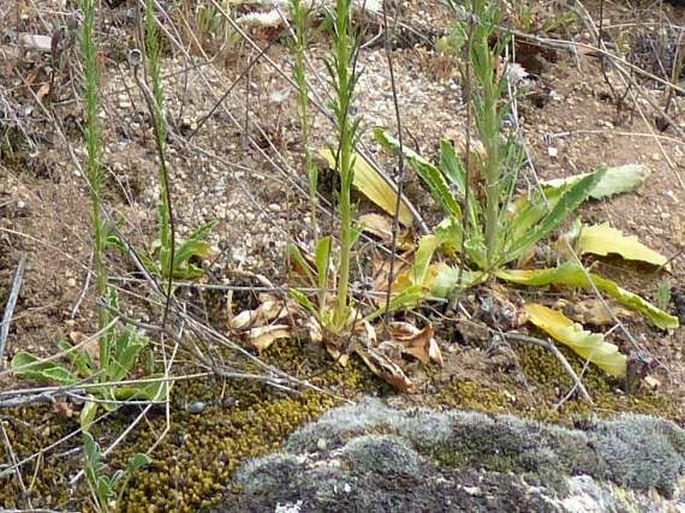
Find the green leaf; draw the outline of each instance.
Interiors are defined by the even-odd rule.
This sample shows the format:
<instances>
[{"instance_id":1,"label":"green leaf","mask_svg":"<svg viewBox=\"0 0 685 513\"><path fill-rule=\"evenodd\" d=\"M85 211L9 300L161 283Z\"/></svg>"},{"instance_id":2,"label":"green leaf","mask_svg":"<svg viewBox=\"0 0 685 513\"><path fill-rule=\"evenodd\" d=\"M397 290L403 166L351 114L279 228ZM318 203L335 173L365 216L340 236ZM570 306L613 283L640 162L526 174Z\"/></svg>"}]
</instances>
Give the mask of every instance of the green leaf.
<instances>
[{"instance_id":1,"label":"green leaf","mask_svg":"<svg viewBox=\"0 0 685 513\"><path fill-rule=\"evenodd\" d=\"M674 329L679 327L679 323L678 318L667 313L653 305L641 297L622 288L612 280L591 274L592 280L600 291L612 297L625 306L633 310L638 311L644 315L657 326L662 329Z\"/></svg>"},{"instance_id":2,"label":"green leaf","mask_svg":"<svg viewBox=\"0 0 685 513\"><path fill-rule=\"evenodd\" d=\"M126 472L129 476L133 474L140 469L150 464L152 460L147 454L141 453L137 453L132 457L130 458L126 468Z\"/></svg>"},{"instance_id":3,"label":"green leaf","mask_svg":"<svg viewBox=\"0 0 685 513\"><path fill-rule=\"evenodd\" d=\"M14 372L28 377L44 383L57 383L61 385L72 385L80 382L80 380L66 368L52 361L42 361L38 358L25 351L19 351L12 360L11 365Z\"/></svg>"},{"instance_id":4,"label":"green leaf","mask_svg":"<svg viewBox=\"0 0 685 513\"><path fill-rule=\"evenodd\" d=\"M318 289L320 293L324 294L327 289L330 262L331 246L331 236L323 237L317 242L315 250L315 264L317 268L318 284Z\"/></svg>"},{"instance_id":5,"label":"green leaf","mask_svg":"<svg viewBox=\"0 0 685 513\"><path fill-rule=\"evenodd\" d=\"M182 242L176 250L174 257L174 266L179 267L193 257L202 259L206 258L209 254L211 247L208 243L204 242L218 224L216 219L197 228L189 237L186 241Z\"/></svg>"},{"instance_id":6,"label":"green leaf","mask_svg":"<svg viewBox=\"0 0 685 513\"><path fill-rule=\"evenodd\" d=\"M390 308L393 310L414 306L429 295L431 286L426 283L428 273L431 266L431 260L440 243L439 239L434 235L425 235L419 241L419 245L414 258L414 263L408 270L398 275L392 285L392 290L393 296L390 302Z\"/></svg>"},{"instance_id":7,"label":"green leaf","mask_svg":"<svg viewBox=\"0 0 685 513\"><path fill-rule=\"evenodd\" d=\"M185 240L177 249L177 251L174 257L174 268L180 272L191 258L196 257L202 259L209 255L211 246L206 241L192 240Z\"/></svg>"},{"instance_id":8,"label":"green leaf","mask_svg":"<svg viewBox=\"0 0 685 513\"><path fill-rule=\"evenodd\" d=\"M440 168L445 176L455 187L457 191L462 198L465 196L466 186L468 179L468 173L461 159L457 154L452 143L445 140L440 140Z\"/></svg>"},{"instance_id":9,"label":"green leaf","mask_svg":"<svg viewBox=\"0 0 685 513\"><path fill-rule=\"evenodd\" d=\"M563 195L570 187L566 185L562 187L554 189L550 188L542 193L536 190L527 195L520 196L515 201L511 203L505 214L505 222L506 236L508 240L516 241L531 230L541 219L553 209Z\"/></svg>"},{"instance_id":10,"label":"green leaf","mask_svg":"<svg viewBox=\"0 0 685 513\"><path fill-rule=\"evenodd\" d=\"M596 275L592 273L587 273L593 283L589 282L585 271L579 266L572 262L567 262L556 268L537 270L500 270L494 273L499 278L514 283L530 286L539 286L554 285L581 288L587 290L593 290L592 283L601 292L606 294L628 308L639 312L646 316L649 320L661 329L675 329L680 325L677 318L658 308L639 296L624 289L611 280Z\"/></svg>"},{"instance_id":11,"label":"green leaf","mask_svg":"<svg viewBox=\"0 0 685 513\"><path fill-rule=\"evenodd\" d=\"M476 271L471 271L467 269L463 269L461 275L461 283L459 283L459 269L445 264L435 264L437 268L432 284L431 295L437 298L449 298L457 288L464 290L483 282L487 277L486 272Z\"/></svg>"},{"instance_id":12,"label":"green leaf","mask_svg":"<svg viewBox=\"0 0 685 513\"><path fill-rule=\"evenodd\" d=\"M128 250L127 246L118 235L114 234L109 234L105 239L106 244L113 247L117 249L122 253L126 254Z\"/></svg>"},{"instance_id":13,"label":"green leaf","mask_svg":"<svg viewBox=\"0 0 685 513\"><path fill-rule=\"evenodd\" d=\"M520 238L514 239L511 246L503 256L504 260L503 264L517 259L529 250L540 240L548 235L554 230L588 198L588 192L598 181L602 177L603 170L599 170L586 176L574 183L564 192L550 211L533 227L526 232L521 234Z\"/></svg>"},{"instance_id":14,"label":"green leaf","mask_svg":"<svg viewBox=\"0 0 685 513\"><path fill-rule=\"evenodd\" d=\"M99 445L88 431L83 431L84 445L84 450L86 459L88 463L92 466L94 470L97 470L96 466L99 462L100 458L100 449Z\"/></svg>"},{"instance_id":15,"label":"green leaf","mask_svg":"<svg viewBox=\"0 0 685 513\"><path fill-rule=\"evenodd\" d=\"M426 295L422 286L418 285L410 285L391 298L389 307L390 311L394 311L409 308L415 306L425 299ZM365 319L369 321L383 313L383 310L379 309L370 316Z\"/></svg>"},{"instance_id":16,"label":"green leaf","mask_svg":"<svg viewBox=\"0 0 685 513\"><path fill-rule=\"evenodd\" d=\"M627 357L619 353L616 345L606 342L603 335L584 330L581 325L575 323L560 312L538 304L529 303L525 305L525 310L531 322L558 341L573 349L579 356L595 364L609 374L617 378L626 377Z\"/></svg>"},{"instance_id":17,"label":"green leaf","mask_svg":"<svg viewBox=\"0 0 685 513\"><path fill-rule=\"evenodd\" d=\"M95 367L94 363L90 355L87 351L79 349L75 349L73 345L67 340L61 340L57 342L58 349L59 348L76 368L79 374L83 377L88 377L93 374Z\"/></svg>"},{"instance_id":18,"label":"green leaf","mask_svg":"<svg viewBox=\"0 0 685 513\"><path fill-rule=\"evenodd\" d=\"M461 250L462 238L462 225L460 220L454 217L449 217L440 222L439 224L433 231L434 234L438 239L442 251L451 258L455 258Z\"/></svg>"},{"instance_id":19,"label":"green leaf","mask_svg":"<svg viewBox=\"0 0 685 513\"><path fill-rule=\"evenodd\" d=\"M306 279L307 279L311 286L317 286L317 280L314 275L314 271L304 257L299 247L294 244L289 244L288 247L289 256L291 261L296 267L296 271Z\"/></svg>"},{"instance_id":20,"label":"green leaf","mask_svg":"<svg viewBox=\"0 0 685 513\"><path fill-rule=\"evenodd\" d=\"M443 265L438 271L432 284L431 293L434 297L443 298L449 298L452 294L456 287L459 276L459 269L448 265Z\"/></svg>"},{"instance_id":21,"label":"green leaf","mask_svg":"<svg viewBox=\"0 0 685 513\"><path fill-rule=\"evenodd\" d=\"M310 312L315 314L316 309L309 299L302 293L294 288L289 288L289 295L299 304L304 308Z\"/></svg>"},{"instance_id":22,"label":"green leaf","mask_svg":"<svg viewBox=\"0 0 685 513\"><path fill-rule=\"evenodd\" d=\"M100 504L101 504L101 511L107 511L108 507L109 500L113 493L110 481L106 476L100 476L97 481L97 492Z\"/></svg>"},{"instance_id":23,"label":"green leaf","mask_svg":"<svg viewBox=\"0 0 685 513\"><path fill-rule=\"evenodd\" d=\"M84 431L88 431L95 418L97 414L98 408L98 403L94 401L90 400L86 400L81 411L80 416L80 425ZM93 395L89 395L87 399L93 399Z\"/></svg>"},{"instance_id":24,"label":"green leaf","mask_svg":"<svg viewBox=\"0 0 685 513\"><path fill-rule=\"evenodd\" d=\"M147 339L139 335L134 327L127 327L123 332L119 333L113 345L108 367L105 371L107 381L120 381L131 371L141 351L147 344Z\"/></svg>"},{"instance_id":25,"label":"green leaf","mask_svg":"<svg viewBox=\"0 0 685 513\"><path fill-rule=\"evenodd\" d=\"M427 235L422 237L421 238L415 256L415 260L413 265L408 274L412 285L422 285L424 282L433 256L439 245L439 239L433 235Z\"/></svg>"},{"instance_id":26,"label":"green leaf","mask_svg":"<svg viewBox=\"0 0 685 513\"><path fill-rule=\"evenodd\" d=\"M115 310L119 310L121 306L118 292L116 288L112 286L107 286L107 297L108 305Z\"/></svg>"},{"instance_id":27,"label":"green leaf","mask_svg":"<svg viewBox=\"0 0 685 513\"><path fill-rule=\"evenodd\" d=\"M113 399L120 401L135 400L133 399L148 401L159 401L163 399L166 394L166 385L164 381L147 382L115 387L112 390ZM147 377L150 378L161 378L161 374L154 374Z\"/></svg>"},{"instance_id":28,"label":"green leaf","mask_svg":"<svg viewBox=\"0 0 685 513\"><path fill-rule=\"evenodd\" d=\"M138 252L138 256L142 264L147 271L154 275L160 275L159 270L156 263L154 259L142 252Z\"/></svg>"},{"instance_id":29,"label":"green leaf","mask_svg":"<svg viewBox=\"0 0 685 513\"><path fill-rule=\"evenodd\" d=\"M442 172L435 166L415 152L405 146L403 150L404 155L408 162L424 182L435 199L441 206L447 215L461 218L462 214L459 206L452 194ZM374 135L377 141L387 150L395 154L399 151L399 142L388 134L382 128L378 127L374 131Z\"/></svg>"},{"instance_id":30,"label":"green leaf","mask_svg":"<svg viewBox=\"0 0 685 513\"><path fill-rule=\"evenodd\" d=\"M638 188L646 179L651 174L651 170L647 166L635 164L626 164L628 165L615 166L606 168L602 177L592 188L589 193L590 197L594 199L600 199L621 193L630 192ZM541 182L544 186L557 188L575 183L592 173L585 173L562 179L555 179Z\"/></svg>"},{"instance_id":31,"label":"green leaf","mask_svg":"<svg viewBox=\"0 0 685 513\"><path fill-rule=\"evenodd\" d=\"M122 469L118 470L113 474L109 480L109 489L113 491L117 489L116 488L121 478L125 476L125 472Z\"/></svg>"},{"instance_id":32,"label":"green leaf","mask_svg":"<svg viewBox=\"0 0 685 513\"><path fill-rule=\"evenodd\" d=\"M468 173L461 158L456 152L452 143L445 140L441 140L440 145L440 163L439 167L445 177L453 184L455 189L462 199L465 198L465 192L467 188ZM480 204L471 187L469 190L468 214L471 225L471 230L478 231L482 231L478 220L479 214Z\"/></svg>"}]
</instances>

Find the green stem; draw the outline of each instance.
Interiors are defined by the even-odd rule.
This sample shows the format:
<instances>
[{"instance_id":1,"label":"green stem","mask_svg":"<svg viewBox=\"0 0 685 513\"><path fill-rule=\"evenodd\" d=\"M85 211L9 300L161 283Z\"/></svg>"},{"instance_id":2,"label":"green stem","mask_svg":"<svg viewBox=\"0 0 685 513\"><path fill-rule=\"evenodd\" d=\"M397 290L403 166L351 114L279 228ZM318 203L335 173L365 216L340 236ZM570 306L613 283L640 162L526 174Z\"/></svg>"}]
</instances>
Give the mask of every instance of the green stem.
<instances>
[{"instance_id":1,"label":"green stem","mask_svg":"<svg viewBox=\"0 0 685 513\"><path fill-rule=\"evenodd\" d=\"M339 197L340 227L340 260L337 284L337 292L333 323L337 331L344 327L348 317L348 299L351 253L353 242L352 209L350 192L353 175L353 153L356 129L357 125L350 120L350 110L355 82L354 71L350 68L354 63L354 54L351 50L354 43L349 31L349 23L351 11L351 0L336 0L335 34L334 78L337 95L335 109L338 126L338 153L336 161L341 180Z\"/></svg>"},{"instance_id":2,"label":"green stem","mask_svg":"<svg viewBox=\"0 0 685 513\"><path fill-rule=\"evenodd\" d=\"M95 22L95 11L94 0L82 0L80 6L84 15L84 19L81 37L81 50L84 57L85 81L85 90L84 94L86 121L85 131L87 158L87 176L89 184L92 207L92 219L94 234L94 262L96 278L96 295L104 298L107 294L107 270L104 260L104 256L106 240L106 232L102 216L101 191L104 178L100 164L100 141L97 118L99 81L97 59L97 46L93 37ZM99 338L99 360L101 368L106 369L108 365L109 355L109 334L103 333ZM97 311L97 325L98 331L102 331L109 323L109 313L105 306L98 306Z\"/></svg>"},{"instance_id":3,"label":"green stem","mask_svg":"<svg viewBox=\"0 0 685 513\"><path fill-rule=\"evenodd\" d=\"M318 240L317 211L318 202L317 198L318 170L314 164L309 143L310 137L310 129L308 113L308 106L309 98L306 78L305 53L308 41L307 31L310 12L308 8L302 4L302 0L291 0L295 35L295 53L294 78L298 88L298 113L301 125L304 151L304 168L308 175L311 213L311 218L314 234L314 240Z\"/></svg>"},{"instance_id":4,"label":"green stem","mask_svg":"<svg viewBox=\"0 0 685 513\"><path fill-rule=\"evenodd\" d=\"M494 6L489 6L481 0L473 0L472 6L473 12L480 21L474 33L471 55L477 86L471 101L476 111L475 117L480 139L486 152L483 174L485 181L485 239L488 267L494 266L498 258L500 230L500 206L502 190L502 176L503 170L500 114L501 78L497 74L498 54L491 48L489 40L493 29L489 25L494 14Z\"/></svg>"}]
</instances>

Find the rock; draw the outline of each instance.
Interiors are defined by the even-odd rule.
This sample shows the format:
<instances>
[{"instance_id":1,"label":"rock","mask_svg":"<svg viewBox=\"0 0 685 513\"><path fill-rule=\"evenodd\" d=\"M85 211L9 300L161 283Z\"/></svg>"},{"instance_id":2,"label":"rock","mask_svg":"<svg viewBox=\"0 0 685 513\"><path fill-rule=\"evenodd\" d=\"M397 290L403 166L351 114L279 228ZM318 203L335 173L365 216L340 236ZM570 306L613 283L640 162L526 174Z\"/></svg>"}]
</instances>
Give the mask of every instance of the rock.
<instances>
[{"instance_id":1,"label":"rock","mask_svg":"<svg viewBox=\"0 0 685 513\"><path fill-rule=\"evenodd\" d=\"M655 512L685 512L685 430L666 420L642 415L624 414L613 420L596 422L586 430L572 430L528 421L512 416L489 417L478 413L452 411L440 413L418 409L405 411L393 409L376 400L367 400L359 404L336 409L292 434L285 442L281 451L245 463L235 475L233 485L237 485L238 493L214 511L223 513L293 511L300 513L397 512L615 512L632 511Z\"/></svg>"}]
</instances>

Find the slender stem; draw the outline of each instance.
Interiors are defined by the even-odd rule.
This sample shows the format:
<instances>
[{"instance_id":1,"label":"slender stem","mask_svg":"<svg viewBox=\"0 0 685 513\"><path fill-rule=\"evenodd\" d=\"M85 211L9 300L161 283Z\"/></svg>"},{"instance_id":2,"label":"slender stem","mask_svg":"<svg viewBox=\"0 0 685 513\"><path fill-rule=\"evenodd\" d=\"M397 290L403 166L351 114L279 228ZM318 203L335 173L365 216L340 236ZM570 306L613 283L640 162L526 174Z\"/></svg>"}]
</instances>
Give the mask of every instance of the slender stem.
<instances>
[{"instance_id":1,"label":"slender stem","mask_svg":"<svg viewBox=\"0 0 685 513\"><path fill-rule=\"evenodd\" d=\"M175 270L175 233L169 175L165 158L165 144L167 136L167 127L164 109L164 95L161 77L161 60L157 28L155 22L153 0L146 0L146 48L152 85L152 105L149 106L154 123L154 131L157 148L160 160L159 172L160 190L160 197L158 209L159 214L161 246L160 251L160 271L163 277L166 273L167 281L166 300L162 324L165 325L169 310Z\"/></svg>"},{"instance_id":2,"label":"slender stem","mask_svg":"<svg viewBox=\"0 0 685 513\"><path fill-rule=\"evenodd\" d=\"M485 163L483 171L485 182L485 241L487 253L487 264L493 266L498 257L500 230L499 224L503 166L502 157L502 143L499 131L501 124L500 116L501 76L499 68L498 55L491 47L489 40L492 32L492 22L496 21L495 6L489 6L482 0L473 0L472 4L473 12L481 21L474 32L470 57L473 64L474 74L478 86L470 100L474 106L476 122L480 138L486 152Z\"/></svg>"},{"instance_id":3,"label":"slender stem","mask_svg":"<svg viewBox=\"0 0 685 513\"><path fill-rule=\"evenodd\" d=\"M295 61L293 75L298 88L298 110L301 126L304 151L304 168L308 175L312 226L314 234L314 240L318 240L317 210L318 204L317 194L318 176L318 170L313 163L312 152L309 144L310 136L310 128L308 112L309 97L306 77L305 52L308 42L308 24L310 17L310 8L304 5L301 0L291 0L294 25L294 43Z\"/></svg>"},{"instance_id":4,"label":"slender stem","mask_svg":"<svg viewBox=\"0 0 685 513\"><path fill-rule=\"evenodd\" d=\"M385 319L389 320L392 292L392 287L395 277L395 270L398 234L399 230L399 217L404 181L404 149L402 125L392 56L390 44L393 35L388 23L388 15L389 3L387 0L383 0L383 7L384 51L388 65L394 110L398 136L398 144L399 148L398 157L398 169L397 192L394 208L393 217L390 263L388 275L388 286L385 301ZM397 18L395 18L395 22L392 27L393 33L396 26Z\"/></svg>"},{"instance_id":5,"label":"slender stem","mask_svg":"<svg viewBox=\"0 0 685 513\"><path fill-rule=\"evenodd\" d=\"M335 53L331 67L337 95L334 109L338 124L338 148L336 162L341 179L339 196L340 234L341 245L337 289L336 305L333 323L337 330L342 329L348 317L348 295L350 271L351 251L354 237L352 208L350 191L352 183L354 158L353 153L357 124L350 120L350 110L355 83L354 65L356 57L354 49L354 39L350 33L349 23L351 12L351 0L337 0L334 30Z\"/></svg>"},{"instance_id":6,"label":"slender stem","mask_svg":"<svg viewBox=\"0 0 685 513\"><path fill-rule=\"evenodd\" d=\"M85 77L85 94L84 92L86 121L85 131L87 158L87 175L92 205L92 210L91 214L94 233L94 263L96 278L96 293L100 298L107 295L107 270L104 260L104 256L106 240L106 232L101 210L101 191L104 178L100 165L100 137L97 118L98 104L99 77L97 59L97 45L94 40L95 16L94 0L81 0L81 8L84 18L81 36L81 50L84 57ZM104 334L99 339L99 360L101 368L107 368L109 357L109 334ZM106 308L97 307L97 325L98 331L109 324L109 314Z\"/></svg>"}]
</instances>

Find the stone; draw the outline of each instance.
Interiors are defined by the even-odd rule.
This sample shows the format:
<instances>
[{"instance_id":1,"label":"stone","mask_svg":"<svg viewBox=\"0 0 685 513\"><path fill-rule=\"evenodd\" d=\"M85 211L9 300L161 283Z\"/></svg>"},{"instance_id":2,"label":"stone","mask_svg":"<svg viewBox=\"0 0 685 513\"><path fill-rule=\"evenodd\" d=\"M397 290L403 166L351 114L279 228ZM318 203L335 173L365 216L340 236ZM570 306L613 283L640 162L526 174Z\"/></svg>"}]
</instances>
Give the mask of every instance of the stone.
<instances>
[{"instance_id":1,"label":"stone","mask_svg":"<svg viewBox=\"0 0 685 513\"><path fill-rule=\"evenodd\" d=\"M281 451L244 463L230 484L240 491L214 511L220 513L294 511L301 513L370 512L398 513L431 512L621 512L626 511L685 512L685 431L670 421L645 415L623 414L612 420L596 422L582 430L537 423L512 416L491 417L478 413L458 411L436 412L423 409L397 410L373 398L358 404L335 409L293 433L284 443Z\"/></svg>"}]
</instances>

